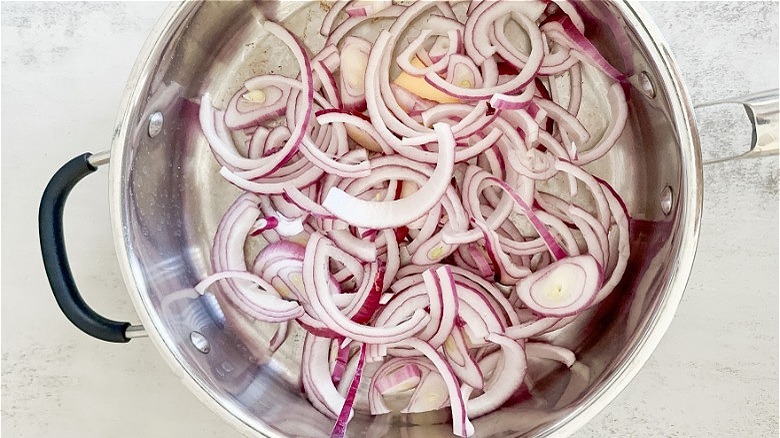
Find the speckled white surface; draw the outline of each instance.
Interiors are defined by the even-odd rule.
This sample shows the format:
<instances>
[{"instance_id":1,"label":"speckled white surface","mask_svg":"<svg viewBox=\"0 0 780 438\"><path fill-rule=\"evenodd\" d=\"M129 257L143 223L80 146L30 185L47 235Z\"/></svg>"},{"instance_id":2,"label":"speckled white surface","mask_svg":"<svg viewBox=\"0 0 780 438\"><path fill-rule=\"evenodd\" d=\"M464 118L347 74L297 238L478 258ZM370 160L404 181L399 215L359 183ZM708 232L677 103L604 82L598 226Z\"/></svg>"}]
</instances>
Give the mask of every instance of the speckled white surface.
<instances>
[{"instance_id":1,"label":"speckled white surface","mask_svg":"<svg viewBox=\"0 0 780 438\"><path fill-rule=\"evenodd\" d=\"M38 199L49 176L69 158L87 150L95 152L108 148L121 93L139 48L166 4L162 3L2 3L2 435L10 437L158 437L225 438L239 436L199 402L177 381L149 342L139 340L123 345L103 344L77 332L58 311L45 280L37 242L36 220ZM622 394L575 437L770 437L778 434L778 159L767 159L715 165L705 169L706 194L699 249L690 283L674 322L650 361ZM699 102L773 88L778 86L778 3L663 2L645 4L672 47L694 102ZM98 310L116 319L136 320L115 259L109 223L105 172L82 181L71 197L66 210L66 231L74 273L89 302ZM747 144L746 123L721 118L727 113L710 111L699 115L704 150L723 150Z\"/></svg>"}]
</instances>

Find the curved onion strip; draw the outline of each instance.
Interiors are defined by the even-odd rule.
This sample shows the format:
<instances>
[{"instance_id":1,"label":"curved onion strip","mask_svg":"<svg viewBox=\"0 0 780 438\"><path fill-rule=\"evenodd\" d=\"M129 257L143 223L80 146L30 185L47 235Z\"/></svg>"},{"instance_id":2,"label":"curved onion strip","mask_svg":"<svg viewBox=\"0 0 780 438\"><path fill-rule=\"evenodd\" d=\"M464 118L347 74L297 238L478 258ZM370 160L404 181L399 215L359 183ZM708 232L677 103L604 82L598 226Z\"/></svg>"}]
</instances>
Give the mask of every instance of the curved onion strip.
<instances>
[{"instance_id":1,"label":"curved onion strip","mask_svg":"<svg viewBox=\"0 0 780 438\"><path fill-rule=\"evenodd\" d=\"M543 318L507 328L504 334L509 337L516 340L529 338L542 333L554 326L559 320L558 318L548 317L550 318Z\"/></svg>"},{"instance_id":2,"label":"curved onion strip","mask_svg":"<svg viewBox=\"0 0 780 438\"><path fill-rule=\"evenodd\" d=\"M439 160L429 182L413 194L403 199L387 202L377 202L365 201L351 196L339 188L331 188L322 205L337 217L355 226L380 229L397 227L413 221L421 217L435 205L443 195L449 184L449 177L452 173L455 151L455 142L450 128L443 124L436 124L434 128L439 138Z\"/></svg>"},{"instance_id":3,"label":"curved onion strip","mask_svg":"<svg viewBox=\"0 0 780 438\"><path fill-rule=\"evenodd\" d=\"M223 271L211 275L203 279L194 289L202 295L210 285L217 281L228 278L246 280L256 284L259 288L254 290L240 286L236 289L237 293L228 295L238 307L254 318L270 322L281 322L297 318L303 314L303 309L297 303L283 300L278 295L272 286L257 276L245 271Z\"/></svg>"},{"instance_id":4,"label":"curved onion strip","mask_svg":"<svg viewBox=\"0 0 780 438\"><path fill-rule=\"evenodd\" d=\"M337 418L346 400L332 383L328 359L331 341L325 338L319 337L312 334L307 334L304 339L302 358L302 379L303 387L315 407L328 417Z\"/></svg>"},{"instance_id":5,"label":"curved onion strip","mask_svg":"<svg viewBox=\"0 0 780 438\"><path fill-rule=\"evenodd\" d=\"M532 342L527 342L525 345L525 350L528 357L554 360L562 363L568 367L571 367L576 361L576 357L572 351L566 348L546 343Z\"/></svg>"},{"instance_id":6,"label":"curved onion strip","mask_svg":"<svg viewBox=\"0 0 780 438\"><path fill-rule=\"evenodd\" d=\"M346 435L347 424L352 416L352 406L354 402L361 379L366 355L366 346L364 343L361 348L354 376L349 387L349 389L337 420L331 433L331 438L342 438Z\"/></svg>"},{"instance_id":7,"label":"curved onion strip","mask_svg":"<svg viewBox=\"0 0 780 438\"><path fill-rule=\"evenodd\" d=\"M329 35L337 17L350 2L345 1L341 1L330 4L330 8L323 19L320 29L320 34L325 37Z\"/></svg>"},{"instance_id":8,"label":"curved onion strip","mask_svg":"<svg viewBox=\"0 0 780 438\"><path fill-rule=\"evenodd\" d=\"M572 161L580 166L593 162L607 153L617 141L623 132L628 116L628 109L623 88L618 84L613 84L607 92L607 98L610 105L610 125L602 138L593 148L580 152L577 158Z\"/></svg>"},{"instance_id":9,"label":"curved onion strip","mask_svg":"<svg viewBox=\"0 0 780 438\"><path fill-rule=\"evenodd\" d=\"M499 334L490 334L488 340L501 346L501 359L493 371L493 375L486 383L483 394L468 401L467 405L469 414L475 417L480 416L498 408L511 397L514 392L519 388L523 381L527 365L525 353L522 347L514 340Z\"/></svg>"},{"instance_id":10,"label":"curved onion strip","mask_svg":"<svg viewBox=\"0 0 780 438\"><path fill-rule=\"evenodd\" d=\"M470 386L476 389L482 389L484 385L484 378L481 370L469 352L465 342L463 333L460 328L456 327L452 331L442 347L443 352L454 372L461 382Z\"/></svg>"},{"instance_id":11,"label":"curved onion strip","mask_svg":"<svg viewBox=\"0 0 780 438\"><path fill-rule=\"evenodd\" d=\"M568 45L578 53L584 61L596 67L609 77L621 83L625 81L626 77L608 62L593 45L574 25L569 17L565 16L559 16L543 24L541 28L546 34L556 34L564 39Z\"/></svg>"},{"instance_id":12,"label":"curved onion strip","mask_svg":"<svg viewBox=\"0 0 780 438\"><path fill-rule=\"evenodd\" d=\"M447 64L449 56L455 53L458 46L457 42L459 38L459 32L455 30L448 32L449 44L446 53L437 61L423 68L412 65L410 61L426 39L432 34L432 30L428 29L424 29L414 41L410 42L408 46L397 56L396 63L401 70L413 76L424 76L428 71L438 72L442 70Z\"/></svg>"},{"instance_id":13,"label":"curved onion strip","mask_svg":"<svg viewBox=\"0 0 780 438\"><path fill-rule=\"evenodd\" d=\"M435 365L446 384L449 395L453 421L453 434L462 437L467 437L473 435L474 429L468 417L465 401L458 385L458 381L451 367L431 345L417 339L412 338L403 341L403 344L421 352Z\"/></svg>"}]
</instances>

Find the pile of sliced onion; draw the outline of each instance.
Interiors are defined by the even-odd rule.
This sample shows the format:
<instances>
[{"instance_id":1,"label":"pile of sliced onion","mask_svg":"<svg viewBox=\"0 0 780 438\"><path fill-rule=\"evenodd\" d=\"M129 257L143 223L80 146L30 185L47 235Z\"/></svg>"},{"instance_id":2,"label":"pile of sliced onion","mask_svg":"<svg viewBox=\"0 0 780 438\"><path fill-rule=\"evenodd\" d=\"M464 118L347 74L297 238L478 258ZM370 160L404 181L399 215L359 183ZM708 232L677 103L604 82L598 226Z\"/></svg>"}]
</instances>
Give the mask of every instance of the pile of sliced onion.
<instances>
[{"instance_id":1,"label":"pile of sliced onion","mask_svg":"<svg viewBox=\"0 0 780 438\"><path fill-rule=\"evenodd\" d=\"M454 435L472 436L471 419L497 409L534 385L526 372L532 358L570 367L576 363L575 352L554 343L555 334L612 292L624 273L629 253L627 211L616 190L581 167L604 156L617 141L627 120L626 77L606 60L588 39L580 5L564 0L528 2L411 2L406 6L383 1L336 2L321 24L325 45L316 52L279 24L264 22L270 44L285 44L297 62L297 75L268 74L246 79L243 87L218 109L207 94L201 98L200 125L226 180L244 191L226 212L213 239L212 274L195 287L201 293L215 294L250 319L279 325L268 349L273 354L291 333L305 331L301 360L301 386L314 407L335 420L332 437L343 436L357 408L372 415L450 410ZM604 92L608 122L603 132L590 132L581 119L583 107L582 77L585 70L613 83ZM372 40L366 26L379 27ZM410 25L425 22L421 33ZM246 248L263 247L255 256Z\"/></svg>"}]
</instances>

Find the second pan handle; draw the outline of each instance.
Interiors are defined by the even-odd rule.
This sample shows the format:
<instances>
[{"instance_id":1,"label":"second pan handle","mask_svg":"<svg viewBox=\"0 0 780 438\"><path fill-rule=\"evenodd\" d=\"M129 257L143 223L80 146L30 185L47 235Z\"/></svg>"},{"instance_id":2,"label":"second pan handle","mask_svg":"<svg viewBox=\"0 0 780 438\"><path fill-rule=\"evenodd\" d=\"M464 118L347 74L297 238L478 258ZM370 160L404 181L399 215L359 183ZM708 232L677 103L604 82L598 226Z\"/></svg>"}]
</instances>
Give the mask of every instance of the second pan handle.
<instances>
[{"instance_id":1,"label":"second pan handle","mask_svg":"<svg viewBox=\"0 0 780 438\"><path fill-rule=\"evenodd\" d=\"M712 164L746 158L776 155L780 152L780 141L778 132L780 128L779 116L780 90L775 89L740 97L730 98L696 105L696 109L725 104L738 104L743 106L752 125L752 136L750 148L747 152L738 155L714 159L705 161L704 164Z\"/></svg>"}]
</instances>

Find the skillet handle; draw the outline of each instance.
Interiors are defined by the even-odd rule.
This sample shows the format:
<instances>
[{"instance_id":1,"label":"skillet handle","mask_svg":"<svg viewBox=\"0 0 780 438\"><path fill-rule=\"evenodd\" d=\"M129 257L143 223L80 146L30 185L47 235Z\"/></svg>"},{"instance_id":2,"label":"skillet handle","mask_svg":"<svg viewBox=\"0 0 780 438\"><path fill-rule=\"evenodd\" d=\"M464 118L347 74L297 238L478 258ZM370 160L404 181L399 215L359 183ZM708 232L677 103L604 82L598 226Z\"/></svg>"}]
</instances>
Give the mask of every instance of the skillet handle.
<instances>
[{"instance_id":1,"label":"skillet handle","mask_svg":"<svg viewBox=\"0 0 780 438\"><path fill-rule=\"evenodd\" d=\"M72 159L62 166L52 177L43 193L39 210L39 234L44 267L55 298L61 310L74 325L88 335L109 342L123 343L128 342L130 338L141 336L145 333L142 326L134 326L129 323L110 320L98 314L89 307L83 299L74 281L67 257L63 232L63 212L66 200L71 190L81 179L97 170L98 166L108 161L108 153L95 154L85 153Z\"/></svg>"},{"instance_id":2,"label":"skillet handle","mask_svg":"<svg viewBox=\"0 0 780 438\"><path fill-rule=\"evenodd\" d=\"M779 116L780 90L774 89L745 96L704 103L696 106L696 109L723 104L739 104L743 106L752 125L752 136L750 148L747 152L734 156L727 157L704 161L704 165L747 158L776 155L780 154L780 141L778 131L780 127Z\"/></svg>"}]
</instances>

